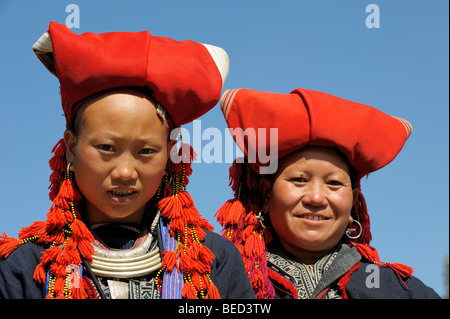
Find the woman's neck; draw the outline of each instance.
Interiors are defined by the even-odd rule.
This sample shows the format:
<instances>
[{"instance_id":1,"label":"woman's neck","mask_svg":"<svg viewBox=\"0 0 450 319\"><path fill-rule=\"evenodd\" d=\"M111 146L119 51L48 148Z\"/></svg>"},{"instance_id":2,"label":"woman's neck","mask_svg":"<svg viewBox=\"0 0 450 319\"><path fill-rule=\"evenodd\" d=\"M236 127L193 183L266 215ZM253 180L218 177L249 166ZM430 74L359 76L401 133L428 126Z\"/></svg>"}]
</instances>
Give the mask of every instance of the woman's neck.
<instances>
[{"instance_id":1,"label":"woman's neck","mask_svg":"<svg viewBox=\"0 0 450 319\"><path fill-rule=\"evenodd\" d=\"M325 250L317 251L305 250L300 247L288 244L284 242L278 241L276 244L281 248L287 252L299 262L307 265L311 265L315 263L328 253L332 249L337 246L336 245Z\"/></svg>"}]
</instances>

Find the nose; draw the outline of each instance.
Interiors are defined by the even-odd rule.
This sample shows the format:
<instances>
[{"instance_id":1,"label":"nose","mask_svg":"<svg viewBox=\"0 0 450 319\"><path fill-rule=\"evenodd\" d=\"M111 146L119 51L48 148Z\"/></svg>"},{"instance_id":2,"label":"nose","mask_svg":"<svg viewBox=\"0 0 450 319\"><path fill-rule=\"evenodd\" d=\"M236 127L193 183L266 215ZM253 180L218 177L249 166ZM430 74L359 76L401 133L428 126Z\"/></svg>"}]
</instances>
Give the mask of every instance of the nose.
<instances>
[{"instance_id":1,"label":"nose","mask_svg":"<svg viewBox=\"0 0 450 319\"><path fill-rule=\"evenodd\" d=\"M115 160L115 165L111 173L112 180L118 183L123 184L130 184L134 181L137 180L138 174L136 169L136 165L134 157L130 154L123 154Z\"/></svg>"},{"instance_id":2,"label":"nose","mask_svg":"<svg viewBox=\"0 0 450 319\"><path fill-rule=\"evenodd\" d=\"M302 200L304 204L310 205L313 206L319 206L326 205L327 201L326 200L326 190L323 184L324 183L316 182L310 182L304 189L304 195Z\"/></svg>"}]
</instances>

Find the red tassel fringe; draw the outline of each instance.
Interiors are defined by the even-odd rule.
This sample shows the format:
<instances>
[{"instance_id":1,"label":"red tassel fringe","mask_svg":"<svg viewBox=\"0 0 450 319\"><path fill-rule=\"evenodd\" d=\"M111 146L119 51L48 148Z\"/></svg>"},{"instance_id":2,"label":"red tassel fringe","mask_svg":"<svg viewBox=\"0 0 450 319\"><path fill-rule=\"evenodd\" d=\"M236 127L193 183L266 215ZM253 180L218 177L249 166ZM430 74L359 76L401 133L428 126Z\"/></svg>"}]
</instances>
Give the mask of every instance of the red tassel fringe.
<instances>
[{"instance_id":1,"label":"red tassel fringe","mask_svg":"<svg viewBox=\"0 0 450 319\"><path fill-rule=\"evenodd\" d=\"M381 262L379 255L376 249L368 245L357 243L351 243L351 245L356 247L361 256L367 260L381 267L388 267L394 270L401 280L406 279L410 277L414 272L412 267L399 263Z\"/></svg>"},{"instance_id":2,"label":"red tassel fringe","mask_svg":"<svg viewBox=\"0 0 450 319\"><path fill-rule=\"evenodd\" d=\"M256 296L260 299L269 299L274 297L274 289L269 279L266 256L266 244L272 240L269 232L261 227L260 223L255 217L258 211L258 205L257 201L259 189L259 177L250 167L247 163L238 163L236 159L230 169L230 185L235 194L235 198L228 201L220 207L215 216L222 227L223 227L222 234L232 242L233 242L240 252L243 259L247 274Z\"/></svg>"},{"instance_id":3,"label":"red tassel fringe","mask_svg":"<svg viewBox=\"0 0 450 319\"><path fill-rule=\"evenodd\" d=\"M184 275L185 280L182 292L182 297L188 299L195 299L199 298L216 299L220 298L217 288L211 281L210 276L212 262L215 257L208 247L202 245L201 242L206 235L205 230L213 230L213 228L206 219L202 218L196 207L192 198L188 192L184 190L189 181L188 178L192 172L191 163L195 156L194 150L187 144L182 144L179 151L179 164L169 161L168 170L172 175L172 187L165 193L165 197L159 201L158 206L162 217L169 220L169 229L170 235L177 239L178 245L176 251L163 251L163 257L162 264L165 271L171 272L174 267L178 267L177 262L179 259L179 265Z\"/></svg>"},{"instance_id":4,"label":"red tassel fringe","mask_svg":"<svg viewBox=\"0 0 450 319\"><path fill-rule=\"evenodd\" d=\"M21 241L18 240L14 238L10 237L7 236L5 232L0 237L0 258L4 258L8 257L11 253L21 245Z\"/></svg>"}]
</instances>

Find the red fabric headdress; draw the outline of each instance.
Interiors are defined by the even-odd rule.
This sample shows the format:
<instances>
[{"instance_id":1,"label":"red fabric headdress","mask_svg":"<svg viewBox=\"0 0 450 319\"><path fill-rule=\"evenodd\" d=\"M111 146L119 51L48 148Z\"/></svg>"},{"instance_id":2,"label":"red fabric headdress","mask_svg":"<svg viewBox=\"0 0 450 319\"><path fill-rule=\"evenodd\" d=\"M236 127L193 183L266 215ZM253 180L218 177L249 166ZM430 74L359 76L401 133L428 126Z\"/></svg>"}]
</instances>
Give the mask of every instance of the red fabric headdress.
<instances>
[{"instance_id":1,"label":"red fabric headdress","mask_svg":"<svg viewBox=\"0 0 450 319\"><path fill-rule=\"evenodd\" d=\"M249 138L247 145L243 144L243 135L234 135L236 142L247 158L252 159L250 151L256 151L256 163L250 163L253 168L260 168L266 160L259 160L261 154L269 154L271 145L265 136L260 136L258 128L278 128L278 159L307 145L327 147L336 147L345 155L361 177L381 168L393 160L400 151L412 131L411 125L405 120L390 116L372 107L343 99L326 93L298 88L287 94L282 94L266 92L260 92L248 89L229 90L224 93L221 100L221 108L230 129L242 128L244 131L249 128L254 128L256 135L255 143ZM258 142L262 140L266 144L261 146Z\"/></svg>"},{"instance_id":2,"label":"red fabric headdress","mask_svg":"<svg viewBox=\"0 0 450 319\"><path fill-rule=\"evenodd\" d=\"M226 52L220 48L187 40L179 42L168 38L153 36L147 31L139 32L114 32L98 34L91 33L75 34L64 25L51 22L49 29L33 46L33 50L49 71L58 77L61 87L62 106L66 117L67 126L71 128L75 112L88 98L107 90L123 87L137 87L149 89L156 100L163 105L177 126L190 122L210 110L219 100L223 83L227 77L229 64ZM38 221L19 232L19 239L0 235L0 257L6 257L18 246L30 241L48 245L34 274L34 279L43 285L48 278L47 298L87 298L88 284L82 281L75 285L72 281L80 277L77 271L81 264L81 257L91 262L93 251L91 244L93 236L82 221L77 207L82 198L66 172L65 146L62 138L51 151L55 154L49 163L53 172L50 177L50 198L53 202L45 221ZM163 182L157 193L161 215L169 221L170 234L179 244L175 251L165 251L161 269L158 275L158 286L161 286L162 272L169 273L176 267L183 271L182 298L220 298L218 291L210 278L211 265L214 257L210 250L201 243L205 235L204 230L212 230L212 226L201 217L185 188L188 183L188 176L192 173L191 162L196 155L190 146L182 143L178 154L180 160L175 163L169 161L167 170L172 176L168 187L162 188Z\"/></svg>"},{"instance_id":3,"label":"red fabric headdress","mask_svg":"<svg viewBox=\"0 0 450 319\"><path fill-rule=\"evenodd\" d=\"M48 70L57 76L60 81L62 104L69 126L76 109L83 100L95 94L109 89L126 86L147 87L153 92L154 98L166 108L177 126L186 124L207 112L219 101L222 87L228 73L228 57L223 49L210 45L197 43L189 40L177 41L165 37L153 36L149 31L135 32L111 32L98 34L89 32L77 35L64 25L51 21L48 31L34 44L33 49Z\"/></svg>"},{"instance_id":4,"label":"red fabric headdress","mask_svg":"<svg viewBox=\"0 0 450 319\"><path fill-rule=\"evenodd\" d=\"M270 298L273 294L273 289L267 279L267 267L265 259L265 244L271 241L271 234L261 226L256 216L262 206L258 180L268 167L279 159L308 145L340 149L358 174L358 190L361 177L381 168L393 160L402 148L412 131L411 125L405 120L390 116L372 107L343 99L326 93L298 88L287 94L282 94L244 89L227 90L221 97L221 108L234 139L245 156L245 163L240 164L235 161L230 169L230 184L235 194L235 199L230 200L221 207L216 214L219 222L224 228L223 234L231 240L239 248L244 259L251 282L258 298ZM352 214L362 225L362 233L358 243L353 243L365 258L379 262L379 258L375 249L365 249L371 240L370 223L364 198L360 192ZM268 130L276 127L277 134ZM273 169L268 173L274 173Z\"/></svg>"}]
</instances>

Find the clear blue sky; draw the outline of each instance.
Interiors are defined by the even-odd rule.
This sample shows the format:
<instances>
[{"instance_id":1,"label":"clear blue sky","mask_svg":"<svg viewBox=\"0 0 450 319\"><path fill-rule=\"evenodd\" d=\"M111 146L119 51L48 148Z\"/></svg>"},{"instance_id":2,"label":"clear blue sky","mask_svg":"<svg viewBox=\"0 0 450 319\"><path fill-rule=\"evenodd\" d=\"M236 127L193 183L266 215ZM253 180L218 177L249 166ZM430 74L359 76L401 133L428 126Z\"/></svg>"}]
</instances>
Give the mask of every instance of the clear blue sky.
<instances>
[{"instance_id":1,"label":"clear blue sky","mask_svg":"<svg viewBox=\"0 0 450 319\"><path fill-rule=\"evenodd\" d=\"M442 0L373 0L369 1L337 0L289 0L269 1L241 0L213 1L209 0L171 1L63 1L59 0L25 1L0 0L0 218L0 231L12 236L35 220L43 220L49 208L48 187L50 150L62 136L65 123L62 114L57 80L36 59L30 47L48 27L49 21L66 22L66 6L72 2L80 8L80 27L73 32L137 31L148 30L155 35L166 36L179 40L189 39L222 47L229 53L230 73L224 89L245 87L254 89L286 93L297 87L324 91L348 99L374 106L387 113L410 120L414 131L400 155L388 166L370 175L361 185L368 204L372 224L373 246L377 248L383 261L400 262L413 266L416 275L440 294L444 293L444 262L449 250L449 85L448 1ZM232 196L228 186L228 170L230 163L203 163L194 163L194 174L188 187L201 213L220 231L213 215L222 203ZM202 129L215 128L221 131L224 139L226 125L218 106L200 119ZM366 5L377 4L380 10L380 28L366 28ZM204 139L202 148L211 141Z\"/></svg>"}]
</instances>

